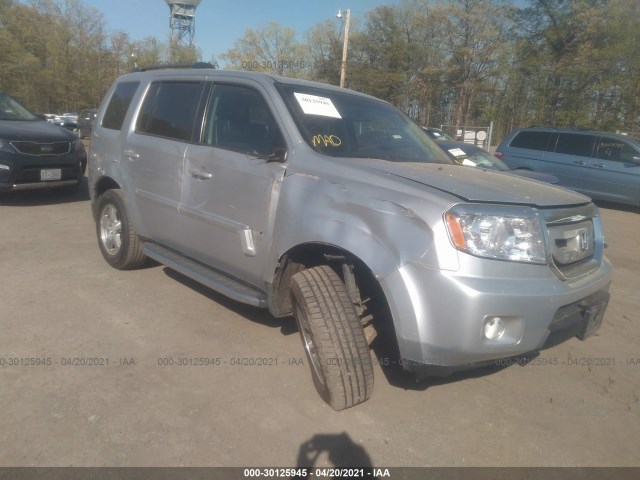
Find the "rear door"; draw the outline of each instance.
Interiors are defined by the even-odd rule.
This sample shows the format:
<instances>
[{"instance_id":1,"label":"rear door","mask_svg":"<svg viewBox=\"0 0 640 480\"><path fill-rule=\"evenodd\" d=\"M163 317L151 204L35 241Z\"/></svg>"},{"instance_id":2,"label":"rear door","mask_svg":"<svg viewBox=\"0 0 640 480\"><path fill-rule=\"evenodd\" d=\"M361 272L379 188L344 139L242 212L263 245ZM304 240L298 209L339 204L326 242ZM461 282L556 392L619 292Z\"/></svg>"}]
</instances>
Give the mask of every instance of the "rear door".
<instances>
[{"instance_id":1,"label":"rear door","mask_svg":"<svg viewBox=\"0 0 640 480\"><path fill-rule=\"evenodd\" d=\"M183 164L187 145L192 141L202 94L205 85L204 81L175 79L151 82L139 112L134 131L129 134L123 153L123 162L128 162L139 213L140 230L146 237L170 247L178 248L181 242L180 221L178 210L182 186Z\"/></svg>"},{"instance_id":2,"label":"rear door","mask_svg":"<svg viewBox=\"0 0 640 480\"><path fill-rule=\"evenodd\" d=\"M591 165L595 148L596 136L592 134L572 133L553 133L549 147L551 151L547 153L547 162L545 171L554 175L559 179L561 185L591 196L594 192L594 172Z\"/></svg>"}]
</instances>

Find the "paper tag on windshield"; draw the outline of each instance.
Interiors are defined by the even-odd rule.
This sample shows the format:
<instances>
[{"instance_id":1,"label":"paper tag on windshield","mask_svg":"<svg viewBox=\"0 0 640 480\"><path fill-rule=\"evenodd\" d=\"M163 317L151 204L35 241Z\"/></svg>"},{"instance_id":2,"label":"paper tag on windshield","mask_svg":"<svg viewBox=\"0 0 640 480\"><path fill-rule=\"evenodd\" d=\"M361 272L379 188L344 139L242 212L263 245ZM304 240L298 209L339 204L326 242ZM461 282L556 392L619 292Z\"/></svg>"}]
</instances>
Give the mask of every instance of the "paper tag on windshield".
<instances>
[{"instance_id":1,"label":"paper tag on windshield","mask_svg":"<svg viewBox=\"0 0 640 480\"><path fill-rule=\"evenodd\" d=\"M453 156L457 157L466 155L464 151L459 148L453 148L448 150Z\"/></svg>"},{"instance_id":2,"label":"paper tag on windshield","mask_svg":"<svg viewBox=\"0 0 640 480\"><path fill-rule=\"evenodd\" d=\"M304 113L308 115L317 115L341 119L342 117L329 98L306 94L298 93L294 93L294 94Z\"/></svg>"},{"instance_id":3,"label":"paper tag on windshield","mask_svg":"<svg viewBox=\"0 0 640 480\"><path fill-rule=\"evenodd\" d=\"M462 162L462 165L467 166L476 166L476 163L470 160L465 158Z\"/></svg>"}]
</instances>

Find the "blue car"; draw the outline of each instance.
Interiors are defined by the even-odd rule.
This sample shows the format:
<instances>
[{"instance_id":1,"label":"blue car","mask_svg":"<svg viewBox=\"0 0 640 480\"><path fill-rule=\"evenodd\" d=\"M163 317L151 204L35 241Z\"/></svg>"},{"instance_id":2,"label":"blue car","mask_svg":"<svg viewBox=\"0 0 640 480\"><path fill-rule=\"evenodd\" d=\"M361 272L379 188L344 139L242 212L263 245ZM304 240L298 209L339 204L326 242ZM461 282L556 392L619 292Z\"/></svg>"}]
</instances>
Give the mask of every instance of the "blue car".
<instances>
[{"instance_id":1,"label":"blue car","mask_svg":"<svg viewBox=\"0 0 640 480\"><path fill-rule=\"evenodd\" d=\"M498 147L496 153L508 167L552 174L557 177L560 185L597 199L636 206L640 206L640 140L628 136L601 132L570 129L542 128L524 128L512 131Z\"/></svg>"}]
</instances>

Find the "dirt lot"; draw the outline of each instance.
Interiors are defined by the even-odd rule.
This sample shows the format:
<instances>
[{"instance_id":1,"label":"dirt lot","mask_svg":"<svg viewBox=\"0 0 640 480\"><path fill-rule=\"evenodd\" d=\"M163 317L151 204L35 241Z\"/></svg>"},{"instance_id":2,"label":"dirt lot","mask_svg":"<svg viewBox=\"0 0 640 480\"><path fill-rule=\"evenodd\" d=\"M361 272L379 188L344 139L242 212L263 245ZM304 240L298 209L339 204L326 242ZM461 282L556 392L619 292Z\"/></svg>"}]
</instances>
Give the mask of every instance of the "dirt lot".
<instances>
[{"instance_id":1,"label":"dirt lot","mask_svg":"<svg viewBox=\"0 0 640 480\"><path fill-rule=\"evenodd\" d=\"M234 303L160 266L127 272L115 271L104 262L97 247L86 187L80 193L40 192L0 197L0 466L255 466L338 465L357 459L379 466L640 466L640 254L638 248L640 213L610 208L602 209L614 279L611 302L599 335L584 342L575 339L546 351L528 365L488 370L417 384L376 367L376 387L371 401L339 414L323 404L315 392L295 327L288 321L274 320L267 312ZM236 365L244 357L269 365Z\"/></svg>"}]
</instances>

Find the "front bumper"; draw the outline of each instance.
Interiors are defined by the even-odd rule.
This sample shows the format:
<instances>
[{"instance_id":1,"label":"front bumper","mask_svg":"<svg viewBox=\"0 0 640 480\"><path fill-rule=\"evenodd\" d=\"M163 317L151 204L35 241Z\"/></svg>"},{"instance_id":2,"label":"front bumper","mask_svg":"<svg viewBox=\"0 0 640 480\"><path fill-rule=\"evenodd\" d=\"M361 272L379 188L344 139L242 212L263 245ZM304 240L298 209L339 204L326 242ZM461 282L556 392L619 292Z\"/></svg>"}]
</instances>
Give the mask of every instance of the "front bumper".
<instances>
[{"instance_id":1,"label":"front bumper","mask_svg":"<svg viewBox=\"0 0 640 480\"><path fill-rule=\"evenodd\" d=\"M0 192L4 192L28 190L54 188L77 185L81 180L84 175L86 164L86 156L80 156L69 162L33 163L29 165L24 165L24 162L20 163L14 162L11 167L5 166L0 169ZM40 180L40 172L45 169L60 169L60 180Z\"/></svg>"},{"instance_id":2,"label":"front bumper","mask_svg":"<svg viewBox=\"0 0 640 480\"><path fill-rule=\"evenodd\" d=\"M24 183L12 184L0 183L0 192L33 190L52 188L57 188L74 186L79 184L80 178L75 180L47 181L36 182L32 183Z\"/></svg>"},{"instance_id":3,"label":"front bumper","mask_svg":"<svg viewBox=\"0 0 640 480\"><path fill-rule=\"evenodd\" d=\"M456 371L479 367L493 363L497 360L527 354L576 336L584 338L598 329L607 305L611 278L611 266L604 258L598 268L573 281L562 281L545 266L502 263L509 274L505 277L466 275L461 273L434 269L416 264L408 264L382 280L381 284L387 298L393 318L402 364L405 369L435 375L447 375ZM505 335L498 339L490 340L483 335L484 321L496 317L503 318L508 326Z\"/></svg>"}]
</instances>

